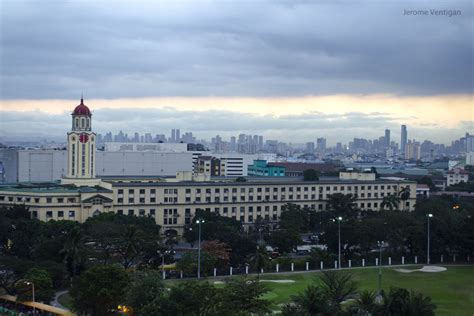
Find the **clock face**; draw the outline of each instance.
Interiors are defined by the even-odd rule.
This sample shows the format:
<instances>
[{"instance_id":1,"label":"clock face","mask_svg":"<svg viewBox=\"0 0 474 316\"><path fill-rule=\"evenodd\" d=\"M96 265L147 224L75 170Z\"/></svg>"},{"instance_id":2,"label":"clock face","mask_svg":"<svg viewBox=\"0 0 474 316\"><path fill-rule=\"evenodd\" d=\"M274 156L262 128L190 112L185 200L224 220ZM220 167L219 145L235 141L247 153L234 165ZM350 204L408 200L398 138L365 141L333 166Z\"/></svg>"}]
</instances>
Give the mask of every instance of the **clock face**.
<instances>
[{"instance_id":1,"label":"clock face","mask_svg":"<svg viewBox=\"0 0 474 316\"><path fill-rule=\"evenodd\" d=\"M79 136L79 141L82 143L86 143L88 141L89 137L87 134L84 133Z\"/></svg>"}]
</instances>

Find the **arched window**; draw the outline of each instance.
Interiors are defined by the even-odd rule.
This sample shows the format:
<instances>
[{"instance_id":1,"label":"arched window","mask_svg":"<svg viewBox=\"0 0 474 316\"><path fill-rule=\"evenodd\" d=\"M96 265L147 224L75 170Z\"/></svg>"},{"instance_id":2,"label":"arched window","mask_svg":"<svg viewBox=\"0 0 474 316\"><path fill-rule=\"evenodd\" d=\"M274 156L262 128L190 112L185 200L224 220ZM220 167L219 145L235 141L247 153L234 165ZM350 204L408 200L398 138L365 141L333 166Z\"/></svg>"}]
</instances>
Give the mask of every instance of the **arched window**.
<instances>
[{"instance_id":1,"label":"arched window","mask_svg":"<svg viewBox=\"0 0 474 316\"><path fill-rule=\"evenodd\" d=\"M81 128L84 128L85 126L85 120L83 117L81 120Z\"/></svg>"},{"instance_id":2,"label":"arched window","mask_svg":"<svg viewBox=\"0 0 474 316\"><path fill-rule=\"evenodd\" d=\"M90 121L88 117L86 120L86 128L89 128L90 126Z\"/></svg>"},{"instance_id":3,"label":"arched window","mask_svg":"<svg viewBox=\"0 0 474 316\"><path fill-rule=\"evenodd\" d=\"M102 213L98 210L96 210L93 214L93 216L97 216L101 214Z\"/></svg>"},{"instance_id":4,"label":"arched window","mask_svg":"<svg viewBox=\"0 0 474 316\"><path fill-rule=\"evenodd\" d=\"M73 127L78 128L79 126L79 119L77 118L75 118L75 126Z\"/></svg>"}]
</instances>

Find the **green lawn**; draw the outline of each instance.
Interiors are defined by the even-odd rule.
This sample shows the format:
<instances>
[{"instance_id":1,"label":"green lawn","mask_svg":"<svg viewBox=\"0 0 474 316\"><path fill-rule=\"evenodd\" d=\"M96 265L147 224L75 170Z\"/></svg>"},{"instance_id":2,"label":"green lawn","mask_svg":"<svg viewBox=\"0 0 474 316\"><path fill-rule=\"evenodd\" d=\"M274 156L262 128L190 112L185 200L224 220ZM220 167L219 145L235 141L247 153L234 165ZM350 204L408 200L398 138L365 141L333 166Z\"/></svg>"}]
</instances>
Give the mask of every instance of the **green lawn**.
<instances>
[{"instance_id":1,"label":"green lawn","mask_svg":"<svg viewBox=\"0 0 474 316\"><path fill-rule=\"evenodd\" d=\"M420 272L402 273L396 271L392 268L383 268L382 279L382 287L387 290L392 286L405 288L415 290L431 297L433 301L437 306L436 315L473 315L474 311L474 266L446 266L448 271L433 273ZM294 280L296 283L287 283L286 284L265 282L270 290L265 297L273 302L273 310L279 309L278 305L289 301L290 296L303 291L316 278L319 273L292 274L266 275L261 276L261 279L270 279L274 280L283 279ZM377 286L378 269L371 269L355 269L351 270L355 279L359 284L359 290L365 289L376 290Z\"/></svg>"},{"instance_id":2,"label":"green lawn","mask_svg":"<svg viewBox=\"0 0 474 316\"><path fill-rule=\"evenodd\" d=\"M392 287L398 287L415 290L431 297L433 301L437 306L436 315L455 315L459 316L466 315L472 316L474 312L474 266L456 266L444 265L448 271L433 273L422 272L402 273L396 271L391 267L384 267L382 270L382 287L386 290ZM265 295L265 298L272 301L272 310L280 310L279 305L288 302L291 296L301 292L319 275L319 271L310 273L264 274L259 277L263 280L294 280L296 283L275 283L265 282L269 290ZM354 278L359 284L359 290L369 289L375 291L377 288L378 268L366 268L364 269L351 269ZM413 269L423 267L421 266L404 266L404 268ZM181 280L169 280L166 282L170 285ZM216 279L209 278L208 281L212 283Z\"/></svg>"}]
</instances>

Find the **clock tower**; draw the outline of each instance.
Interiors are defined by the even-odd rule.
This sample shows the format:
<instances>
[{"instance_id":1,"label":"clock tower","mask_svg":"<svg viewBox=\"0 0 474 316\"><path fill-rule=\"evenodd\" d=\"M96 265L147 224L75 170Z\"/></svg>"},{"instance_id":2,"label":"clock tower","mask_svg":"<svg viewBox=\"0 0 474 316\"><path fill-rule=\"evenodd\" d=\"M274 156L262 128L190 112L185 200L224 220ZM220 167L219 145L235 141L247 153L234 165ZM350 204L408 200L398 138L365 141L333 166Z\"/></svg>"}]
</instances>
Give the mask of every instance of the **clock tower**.
<instances>
[{"instance_id":1,"label":"clock tower","mask_svg":"<svg viewBox=\"0 0 474 316\"><path fill-rule=\"evenodd\" d=\"M95 133L91 131L91 117L92 115L88 107L84 103L81 97L81 102L74 110L72 114L72 130L67 134L68 140L68 171L67 178L74 179L90 179L95 178L95 167L96 135Z\"/></svg>"}]
</instances>

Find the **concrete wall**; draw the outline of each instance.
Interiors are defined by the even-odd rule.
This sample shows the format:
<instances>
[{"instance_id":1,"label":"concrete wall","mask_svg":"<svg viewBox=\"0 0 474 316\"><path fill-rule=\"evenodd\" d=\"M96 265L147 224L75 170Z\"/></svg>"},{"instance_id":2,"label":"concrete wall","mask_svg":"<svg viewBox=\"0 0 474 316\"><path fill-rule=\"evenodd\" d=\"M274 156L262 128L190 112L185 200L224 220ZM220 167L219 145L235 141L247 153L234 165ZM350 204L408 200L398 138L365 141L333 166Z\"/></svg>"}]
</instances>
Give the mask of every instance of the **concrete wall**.
<instances>
[{"instance_id":1,"label":"concrete wall","mask_svg":"<svg viewBox=\"0 0 474 316\"><path fill-rule=\"evenodd\" d=\"M177 171L192 171L192 154L187 152L179 153L149 152L110 152L96 151L96 173L98 177L103 176L175 176ZM0 160L3 164L5 168L5 182L10 183L18 182L41 181L52 181L61 179L67 172L67 150L31 150L5 149L0 151Z\"/></svg>"}]
</instances>

